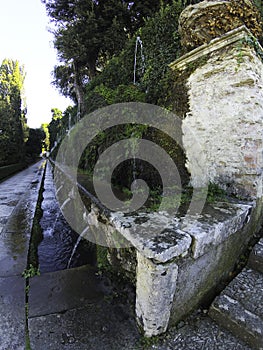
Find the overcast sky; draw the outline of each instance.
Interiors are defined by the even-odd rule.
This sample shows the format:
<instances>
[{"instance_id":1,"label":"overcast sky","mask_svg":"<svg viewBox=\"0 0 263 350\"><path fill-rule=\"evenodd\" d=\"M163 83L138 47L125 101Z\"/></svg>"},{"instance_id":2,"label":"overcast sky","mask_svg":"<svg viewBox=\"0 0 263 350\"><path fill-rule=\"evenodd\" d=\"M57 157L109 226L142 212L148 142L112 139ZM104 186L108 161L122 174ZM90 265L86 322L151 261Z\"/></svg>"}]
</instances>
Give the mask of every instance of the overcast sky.
<instances>
[{"instance_id":1,"label":"overcast sky","mask_svg":"<svg viewBox=\"0 0 263 350\"><path fill-rule=\"evenodd\" d=\"M52 42L52 34L48 32L49 21L45 11L45 7L40 0L0 0L0 64L4 58L10 58L19 62L24 65L26 73L25 88L25 92L28 112L27 117L29 126L33 128L38 127L42 124L51 120L51 108L55 107L64 111L71 102L69 99L65 99L51 84L52 79L51 74L53 68L58 62L56 58L56 51L53 47Z\"/></svg>"}]
</instances>

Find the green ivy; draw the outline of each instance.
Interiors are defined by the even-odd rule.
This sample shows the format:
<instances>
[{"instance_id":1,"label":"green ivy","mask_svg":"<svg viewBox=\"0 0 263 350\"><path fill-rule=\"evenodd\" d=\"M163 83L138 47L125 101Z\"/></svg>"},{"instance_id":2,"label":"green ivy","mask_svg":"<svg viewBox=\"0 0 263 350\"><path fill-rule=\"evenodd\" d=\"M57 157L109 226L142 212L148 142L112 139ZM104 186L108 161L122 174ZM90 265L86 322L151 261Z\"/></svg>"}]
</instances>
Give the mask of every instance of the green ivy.
<instances>
[{"instance_id":1,"label":"green ivy","mask_svg":"<svg viewBox=\"0 0 263 350\"><path fill-rule=\"evenodd\" d=\"M22 276L23 277L26 279L29 278L36 276L39 276L40 274L39 268L34 266L31 263L28 268L23 271Z\"/></svg>"}]
</instances>

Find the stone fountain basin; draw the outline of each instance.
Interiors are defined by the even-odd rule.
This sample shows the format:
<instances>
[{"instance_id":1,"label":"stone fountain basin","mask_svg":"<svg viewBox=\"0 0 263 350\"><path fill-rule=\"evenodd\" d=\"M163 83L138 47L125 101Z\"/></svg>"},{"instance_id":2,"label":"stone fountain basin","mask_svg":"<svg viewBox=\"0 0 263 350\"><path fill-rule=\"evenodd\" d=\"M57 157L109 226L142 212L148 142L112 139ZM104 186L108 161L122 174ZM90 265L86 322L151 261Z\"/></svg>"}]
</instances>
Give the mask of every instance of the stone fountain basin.
<instances>
[{"instance_id":1,"label":"stone fountain basin","mask_svg":"<svg viewBox=\"0 0 263 350\"><path fill-rule=\"evenodd\" d=\"M85 238L95 243L108 247L109 262L117 261L121 272L126 276L125 270L132 274L136 289L136 319L143 333L149 337L165 332L168 326L176 324L205 301L209 302L229 279L235 270L240 258L245 252L251 238L257 229L259 212L263 209L255 202L240 202L232 200L205 205L200 215L181 216L163 211L159 212L142 212L138 211L134 214L126 214L122 212L111 212L104 207L94 195L90 195L83 187L79 187L68 178L63 185L65 196L67 188L67 198L71 198L65 206L73 218L79 216L78 207L74 213L74 199L79 191L85 192L85 196L90 197L86 206L85 218L88 229L84 228Z\"/></svg>"},{"instance_id":2,"label":"stone fountain basin","mask_svg":"<svg viewBox=\"0 0 263 350\"><path fill-rule=\"evenodd\" d=\"M206 205L201 215L182 217L173 216L165 212L141 213L130 215L117 212L106 215L96 207L92 206L88 221L94 233L103 232L109 245L113 246L118 244L118 240L124 239L127 245L126 254L123 247L117 249L120 262L124 270L129 266L136 264L133 268L136 285L136 312L137 320L146 336L156 335L165 331L169 325L175 324L196 308L205 300L216 294L220 287L222 282L229 280L229 276L233 271L240 257L245 251L251 236L250 232L253 231L252 216L256 215L254 203L230 202L218 202Z\"/></svg>"}]
</instances>

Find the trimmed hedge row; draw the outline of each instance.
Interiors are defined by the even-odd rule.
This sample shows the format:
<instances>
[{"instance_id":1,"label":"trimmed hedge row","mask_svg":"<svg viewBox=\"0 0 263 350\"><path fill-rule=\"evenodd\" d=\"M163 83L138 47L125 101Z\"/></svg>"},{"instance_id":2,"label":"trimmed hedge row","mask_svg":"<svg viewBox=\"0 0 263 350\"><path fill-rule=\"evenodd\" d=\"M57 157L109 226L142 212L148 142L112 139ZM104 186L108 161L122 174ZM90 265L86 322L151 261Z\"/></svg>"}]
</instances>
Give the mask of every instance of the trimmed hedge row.
<instances>
[{"instance_id":1,"label":"trimmed hedge row","mask_svg":"<svg viewBox=\"0 0 263 350\"><path fill-rule=\"evenodd\" d=\"M26 164L24 163L16 163L18 164L13 164L6 166L0 167L0 181L1 181L7 177L25 168L26 166Z\"/></svg>"}]
</instances>

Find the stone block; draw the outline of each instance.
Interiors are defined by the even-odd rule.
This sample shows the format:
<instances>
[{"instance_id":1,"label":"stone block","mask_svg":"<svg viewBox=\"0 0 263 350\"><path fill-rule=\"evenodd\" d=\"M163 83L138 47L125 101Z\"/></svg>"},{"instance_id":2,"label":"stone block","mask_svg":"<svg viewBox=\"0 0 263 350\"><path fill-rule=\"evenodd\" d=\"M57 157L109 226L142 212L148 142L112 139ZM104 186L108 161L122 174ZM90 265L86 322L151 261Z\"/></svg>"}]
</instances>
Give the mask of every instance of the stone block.
<instances>
[{"instance_id":1,"label":"stone block","mask_svg":"<svg viewBox=\"0 0 263 350\"><path fill-rule=\"evenodd\" d=\"M192 237L193 241L191 249L192 251L193 258L196 259L207 252L220 244L227 239L233 234L242 229L242 227L250 220L250 212L253 205L218 202L209 206L198 219L192 220L185 220L183 226L183 230Z\"/></svg>"},{"instance_id":2,"label":"stone block","mask_svg":"<svg viewBox=\"0 0 263 350\"><path fill-rule=\"evenodd\" d=\"M165 332L167 328L176 285L178 267L175 263L161 264L156 264L154 263L137 252L137 271L136 294L136 314L138 323L142 328L145 336L150 337Z\"/></svg>"},{"instance_id":3,"label":"stone block","mask_svg":"<svg viewBox=\"0 0 263 350\"><path fill-rule=\"evenodd\" d=\"M261 238L261 239L254 247L250 254L248 262L248 266L262 273L263 273L263 238Z\"/></svg>"},{"instance_id":4,"label":"stone block","mask_svg":"<svg viewBox=\"0 0 263 350\"><path fill-rule=\"evenodd\" d=\"M242 339L256 349L262 349L263 345L263 287L263 275L252 270L246 269L239 274L215 300L212 305L209 312L210 316L222 326L228 329L239 338Z\"/></svg>"}]
</instances>

